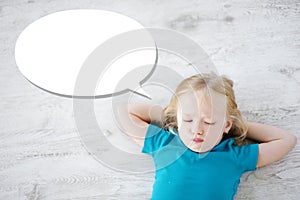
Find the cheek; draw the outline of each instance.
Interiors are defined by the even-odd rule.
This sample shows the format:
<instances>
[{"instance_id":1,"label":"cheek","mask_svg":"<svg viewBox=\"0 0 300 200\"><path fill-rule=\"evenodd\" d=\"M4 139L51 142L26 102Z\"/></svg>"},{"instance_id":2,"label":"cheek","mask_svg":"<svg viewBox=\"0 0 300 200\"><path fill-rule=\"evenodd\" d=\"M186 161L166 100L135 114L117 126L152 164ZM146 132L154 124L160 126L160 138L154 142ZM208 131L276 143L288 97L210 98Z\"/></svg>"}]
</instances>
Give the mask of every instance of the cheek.
<instances>
[{"instance_id":1,"label":"cheek","mask_svg":"<svg viewBox=\"0 0 300 200\"><path fill-rule=\"evenodd\" d=\"M209 127L207 131L208 131L209 135L214 135L212 136L218 137L219 135L223 135L223 130L221 126L213 126Z\"/></svg>"},{"instance_id":2,"label":"cheek","mask_svg":"<svg viewBox=\"0 0 300 200\"><path fill-rule=\"evenodd\" d=\"M190 130L192 130L190 125L186 124L184 122L180 124L182 125L178 127L179 131L184 134L187 134L193 132Z\"/></svg>"}]
</instances>

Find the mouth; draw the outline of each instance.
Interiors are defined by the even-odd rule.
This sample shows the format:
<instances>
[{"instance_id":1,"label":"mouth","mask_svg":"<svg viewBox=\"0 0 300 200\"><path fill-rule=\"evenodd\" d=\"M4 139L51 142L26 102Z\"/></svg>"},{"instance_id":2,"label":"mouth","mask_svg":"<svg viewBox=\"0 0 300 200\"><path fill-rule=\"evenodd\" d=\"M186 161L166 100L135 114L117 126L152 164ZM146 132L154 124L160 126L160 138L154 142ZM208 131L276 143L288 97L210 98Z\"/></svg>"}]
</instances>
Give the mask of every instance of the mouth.
<instances>
[{"instance_id":1,"label":"mouth","mask_svg":"<svg viewBox=\"0 0 300 200\"><path fill-rule=\"evenodd\" d=\"M194 138L193 141L197 143L200 143L204 141L203 139L199 138Z\"/></svg>"}]
</instances>

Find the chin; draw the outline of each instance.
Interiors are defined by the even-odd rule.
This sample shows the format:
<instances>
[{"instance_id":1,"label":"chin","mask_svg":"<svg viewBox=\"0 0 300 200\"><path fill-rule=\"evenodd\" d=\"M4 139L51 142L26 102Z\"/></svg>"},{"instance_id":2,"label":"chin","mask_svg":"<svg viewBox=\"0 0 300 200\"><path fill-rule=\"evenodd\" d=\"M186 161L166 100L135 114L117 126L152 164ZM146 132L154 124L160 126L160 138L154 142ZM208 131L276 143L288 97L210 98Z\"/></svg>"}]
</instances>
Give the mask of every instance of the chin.
<instances>
[{"instance_id":1,"label":"chin","mask_svg":"<svg viewBox=\"0 0 300 200\"><path fill-rule=\"evenodd\" d=\"M208 152L213 148L209 148L205 147L207 148L204 147L196 148L192 146L193 147L188 148L191 150L197 153L204 153Z\"/></svg>"}]
</instances>

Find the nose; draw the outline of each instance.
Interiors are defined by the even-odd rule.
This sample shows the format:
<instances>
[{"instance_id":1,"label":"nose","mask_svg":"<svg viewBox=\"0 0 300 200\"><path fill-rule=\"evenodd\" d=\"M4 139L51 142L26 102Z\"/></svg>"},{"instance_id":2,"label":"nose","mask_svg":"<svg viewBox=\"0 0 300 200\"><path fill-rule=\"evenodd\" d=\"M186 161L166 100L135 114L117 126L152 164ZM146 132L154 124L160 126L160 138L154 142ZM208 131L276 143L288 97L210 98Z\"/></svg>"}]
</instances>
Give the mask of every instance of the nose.
<instances>
[{"instance_id":1,"label":"nose","mask_svg":"<svg viewBox=\"0 0 300 200\"><path fill-rule=\"evenodd\" d=\"M198 129L195 133L198 135L203 135L204 134L204 130L200 129Z\"/></svg>"},{"instance_id":2,"label":"nose","mask_svg":"<svg viewBox=\"0 0 300 200\"><path fill-rule=\"evenodd\" d=\"M201 122L195 122L194 125L193 129L193 133L199 135L203 135L205 131L204 132L204 128L201 124Z\"/></svg>"}]
</instances>

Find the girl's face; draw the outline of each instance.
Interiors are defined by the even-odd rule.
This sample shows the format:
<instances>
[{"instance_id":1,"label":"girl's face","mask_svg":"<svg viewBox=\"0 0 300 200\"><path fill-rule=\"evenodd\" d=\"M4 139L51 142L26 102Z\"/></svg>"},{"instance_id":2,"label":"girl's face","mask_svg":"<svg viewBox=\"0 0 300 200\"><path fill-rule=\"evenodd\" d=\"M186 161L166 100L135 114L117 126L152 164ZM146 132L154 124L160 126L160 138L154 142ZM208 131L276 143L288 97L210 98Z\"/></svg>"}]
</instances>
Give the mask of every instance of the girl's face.
<instances>
[{"instance_id":1,"label":"girl's face","mask_svg":"<svg viewBox=\"0 0 300 200\"><path fill-rule=\"evenodd\" d=\"M201 90L191 93L184 94L180 96L177 109L177 120L178 130L179 136L184 144L193 151L201 153L209 151L221 141L224 132L228 133L232 125L232 120L226 120L226 101L224 96L214 91L210 90L210 98L205 96L206 89L201 89Z\"/></svg>"}]
</instances>

